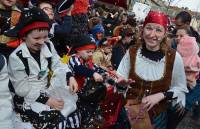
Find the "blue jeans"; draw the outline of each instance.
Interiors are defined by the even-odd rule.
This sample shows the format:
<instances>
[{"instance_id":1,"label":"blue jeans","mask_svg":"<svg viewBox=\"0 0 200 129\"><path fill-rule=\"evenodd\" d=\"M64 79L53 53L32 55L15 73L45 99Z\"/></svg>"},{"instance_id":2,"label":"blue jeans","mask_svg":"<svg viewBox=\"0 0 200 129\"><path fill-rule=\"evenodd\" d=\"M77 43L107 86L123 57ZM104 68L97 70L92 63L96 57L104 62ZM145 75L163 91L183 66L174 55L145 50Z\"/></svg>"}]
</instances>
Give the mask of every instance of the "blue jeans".
<instances>
[{"instance_id":1,"label":"blue jeans","mask_svg":"<svg viewBox=\"0 0 200 129\"><path fill-rule=\"evenodd\" d=\"M160 113L157 117L154 117L152 121L154 126L155 126L154 129L167 129L167 113L165 112Z\"/></svg>"}]
</instances>

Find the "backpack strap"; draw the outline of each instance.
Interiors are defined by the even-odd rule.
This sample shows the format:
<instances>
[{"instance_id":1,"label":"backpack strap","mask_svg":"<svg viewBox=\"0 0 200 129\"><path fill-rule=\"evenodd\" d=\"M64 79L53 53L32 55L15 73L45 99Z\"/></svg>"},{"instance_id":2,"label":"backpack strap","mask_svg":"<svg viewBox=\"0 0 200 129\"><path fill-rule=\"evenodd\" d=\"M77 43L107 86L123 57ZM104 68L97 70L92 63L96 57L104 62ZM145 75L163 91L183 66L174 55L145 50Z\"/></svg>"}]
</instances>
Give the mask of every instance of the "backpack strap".
<instances>
[{"instance_id":1,"label":"backpack strap","mask_svg":"<svg viewBox=\"0 0 200 129\"><path fill-rule=\"evenodd\" d=\"M20 59L24 65L26 74L29 76L30 75L30 71L28 63L28 59L23 57L22 54L22 50L19 50L16 54Z\"/></svg>"},{"instance_id":2,"label":"backpack strap","mask_svg":"<svg viewBox=\"0 0 200 129\"><path fill-rule=\"evenodd\" d=\"M47 59L48 63L48 67L51 71L52 70L52 66L51 68L52 62L51 57L48 57ZM48 42L46 42L46 44L48 48L50 51L51 52L52 52L51 49L50 43Z\"/></svg>"},{"instance_id":3,"label":"backpack strap","mask_svg":"<svg viewBox=\"0 0 200 129\"><path fill-rule=\"evenodd\" d=\"M16 54L20 59L24 65L26 74L29 76L30 75L30 71L28 63L28 59L23 57L22 54L22 50L19 50ZM52 70L51 66L52 64L51 57L49 57L50 58L47 58L48 63L48 67L51 71ZM46 42L46 44L50 51L51 53L51 50L50 43Z\"/></svg>"},{"instance_id":4,"label":"backpack strap","mask_svg":"<svg viewBox=\"0 0 200 129\"><path fill-rule=\"evenodd\" d=\"M52 62L51 57L49 57L47 58L49 71L48 73L47 80L47 89L50 85L50 81L52 77L53 73L52 68ZM50 52L52 52L51 47L49 42L46 42L47 47L49 48Z\"/></svg>"},{"instance_id":5,"label":"backpack strap","mask_svg":"<svg viewBox=\"0 0 200 129\"><path fill-rule=\"evenodd\" d=\"M5 60L2 54L0 54L0 72L2 70L5 64Z\"/></svg>"}]
</instances>

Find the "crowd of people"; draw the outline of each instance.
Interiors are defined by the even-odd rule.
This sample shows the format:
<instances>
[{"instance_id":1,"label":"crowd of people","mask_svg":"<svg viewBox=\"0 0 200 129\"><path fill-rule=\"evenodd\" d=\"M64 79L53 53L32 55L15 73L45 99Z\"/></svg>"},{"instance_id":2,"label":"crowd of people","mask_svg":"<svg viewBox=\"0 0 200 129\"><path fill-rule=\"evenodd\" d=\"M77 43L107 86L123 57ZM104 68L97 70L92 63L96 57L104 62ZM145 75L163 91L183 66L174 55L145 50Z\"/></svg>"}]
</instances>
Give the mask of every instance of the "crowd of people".
<instances>
[{"instance_id":1,"label":"crowd of people","mask_svg":"<svg viewBox=\"0 0 200 129\"><path fill-rule=\"evenodd\" d=\"M162 12L151 10L147 15L143 21L137 21L134 15L123 8L110 5L106 5L89 0L0 0L0 83L1 87L0 92L0 128L5 129L146 129L175 129L188 112L193 112L192 119L199 120L200 114L200 81L199 77L200 67L199 47L200 41L200 36L190 25L192 15L186 11L179 12L175 18L174 29L170 29L169 16Z\"/></svg>"}]
</instances>

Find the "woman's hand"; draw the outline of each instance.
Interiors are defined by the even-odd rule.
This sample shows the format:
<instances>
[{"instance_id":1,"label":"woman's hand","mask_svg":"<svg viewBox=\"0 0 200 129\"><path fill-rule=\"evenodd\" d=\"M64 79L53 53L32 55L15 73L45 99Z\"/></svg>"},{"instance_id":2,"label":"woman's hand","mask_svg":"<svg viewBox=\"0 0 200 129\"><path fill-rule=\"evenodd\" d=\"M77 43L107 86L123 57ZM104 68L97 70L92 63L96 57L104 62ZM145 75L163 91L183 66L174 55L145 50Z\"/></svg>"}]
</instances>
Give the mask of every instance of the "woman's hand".
<instances>
[{"instance_id":1,"label":"woman's hand","mask_svg":"<svg viewBox=\"0 0 200 129\"><path fill-rule=\"evenodd\" d=\"M70 77L69 80L69 86L70 90L73 94L77 92L78 90L78 86L77 82L74 77Z\"/></svg>"},{"instance_id":2,"label":"woman's hand","mask_svg":"<svg viewBox=\"0 0 200 129\"><path fill-rule=\"evenodd\" d=\"M146 108L148 112L154 105L155 105L159 103L159 102L165 98L164 94L160 92L158 93L147 96L142 99L142 103L144 104L144 108Z\"/></svg>"},{"instance_id":3,"label":"woman's hand","mask_svg":"<svg viewBox=\"0 0 200 129\"><path fill-rule=\"evenodd\" d=\"M52 98L49 98L47 102L47 105L57 110L62 110L64 106L64 102L65 101Z\"/></svg>"}]
</instances>

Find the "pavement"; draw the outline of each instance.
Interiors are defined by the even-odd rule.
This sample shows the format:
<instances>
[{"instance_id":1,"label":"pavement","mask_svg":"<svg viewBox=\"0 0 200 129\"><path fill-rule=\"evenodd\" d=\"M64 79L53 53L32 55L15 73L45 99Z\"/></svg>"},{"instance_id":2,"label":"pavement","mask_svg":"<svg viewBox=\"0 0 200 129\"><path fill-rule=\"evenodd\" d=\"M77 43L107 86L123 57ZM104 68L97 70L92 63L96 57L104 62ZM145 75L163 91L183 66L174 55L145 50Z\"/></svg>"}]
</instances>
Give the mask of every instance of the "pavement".
<instances>
[{"instance_id":1,"label":"pavement","mask_svg":"<svg viewBox=\"0 0 200 129\"><path fill-rule=\"evenodd\" d=\"M181 122L179 124L177 128L175 129L200 129L200 118L195 120L193 119L192 118L192 113L190 112L188 112Z\"/></svg>"}]
</instances>

